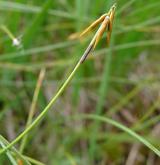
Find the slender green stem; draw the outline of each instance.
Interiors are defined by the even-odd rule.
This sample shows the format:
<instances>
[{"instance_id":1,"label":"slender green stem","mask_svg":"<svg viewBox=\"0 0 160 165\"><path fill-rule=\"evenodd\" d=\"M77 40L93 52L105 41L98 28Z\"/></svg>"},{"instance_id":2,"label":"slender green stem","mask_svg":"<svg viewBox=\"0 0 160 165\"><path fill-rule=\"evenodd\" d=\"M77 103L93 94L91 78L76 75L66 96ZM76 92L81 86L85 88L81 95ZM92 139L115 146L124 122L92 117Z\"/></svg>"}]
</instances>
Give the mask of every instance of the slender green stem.
<instances>
[{"instance_id":1,"label":"slender green stem","mask_svg":"<svg viewBox=\"0 0 160 165\"><path fill-rule=\"evenodd\" d=\"M27 156L23 155L23 157L29 161L31 163L37 165L45 165L45 164L39 161Z\"/></svg>"},{"instance_id":2,"label":"slender green stem","mask_svg":"<svg viewBox=\"0 0 160 165\"><path fill-rule=\"evenodd\" d=\"M42 69L40 72L39 77L37 81L36 87L34 93L33 98L30 109L26 125L26 129L32 122L32 120L35 113L36 107L36 105L38 98L40 90L44 77L45 73L45 69ZM28 136L27 134L22 140L20 147L20 153L23 153L23 151L27 142Z\"/></svg>"},{"instance_id":3,"label":"slender green stem","mask_svg":"<svg viewBox=\"0 0 160 165\"><path fill-rule=\"evenodd\" d=\"M15 38L13 34L11 32L5 25L0 25L1 30L2 30L8 35L11 40L14 40Z\"/></svg>"},{"instance_id":4,"label":"slender green stem","mask_svg":"<svg viewBox=\"0 0 160 165\"><path fill-rule=\"evenodd\" d=\"M97 115L90 114L88 115L82 115L82 117L90 119L99 120L99 121L106 122L118 128L127 133L138 140L151 150L158 156L160 157L160 150L159 150L148 141L146 139L139 135L135 132L125 126L121 124L116 121L113 120L109 118L104 117ZM78 116L81 117L81 115Z\"/></svg>"},{"instance_id":5,"label":"slender green stem","mask_svg":"<svg viewBox=\"0 0 160 165\"><path fill-rule=\"evenodd\" d=\"M7 151L6 154L12 165L17 165L16 160L11 153L12 152ZM0 140L0 146L3 148L5 148L4 142L3 144Z\"/></svg>"},{"instance_id":6,"label":"slender green stem","mask_svg":"<svg viewBox=\"0 0 160 165\"><path fill-rule=\"evenodd\" d=\"M23 131L20 135L7 146L6 147L6 148L0 150L0 154L4 153L20 140L30 131L43 119L50 108L56 101L58 98L60 96L67 86L72 79L75 74L77 70L80 66L85 60L89 54L93 49L93 46L92 45L95 41L98 31L97 32L91 41L89 45L80 59L69 76L63 84L59 89L56 94L51 100L48 104L35 120ZM101 26L100 27L101 29Z\"/></svg>"},{"instance_id":7,"label":"slender green stem","mask_svg":"<svg viewBox=\"0 0 160 165\"><path fill-rule=\"evenodd\" d=\"M18 151L17 150L15 147L12 147L11 150L12 153L16 155L16 157L22 160L24 164L25 165L31 165L31 163L23 156L25 155L23 155ZM0 141L4 143L6 148L7 145L9 145L9 143L4 137L0 135Z\"/></svg>"},{"instance_id":8,"label":"slender green stem","mask_svg":"<svg viewBox=\"0 0 160 165\"><path fill-rule=\"evenodd\" d=\"M0 149L0 154L4 153L5 152L15 144L21 139L33 128L38 124L43 117L45 117L45 116L49 109L61 94L64 90L68 84L70 82L76 71L79 67L81 63L79 62L78 62L74 69L67 79L61 87L53 98L45 108L33 122L14 140L5 148L1 150Z\"/></svg>"}]
</instances>

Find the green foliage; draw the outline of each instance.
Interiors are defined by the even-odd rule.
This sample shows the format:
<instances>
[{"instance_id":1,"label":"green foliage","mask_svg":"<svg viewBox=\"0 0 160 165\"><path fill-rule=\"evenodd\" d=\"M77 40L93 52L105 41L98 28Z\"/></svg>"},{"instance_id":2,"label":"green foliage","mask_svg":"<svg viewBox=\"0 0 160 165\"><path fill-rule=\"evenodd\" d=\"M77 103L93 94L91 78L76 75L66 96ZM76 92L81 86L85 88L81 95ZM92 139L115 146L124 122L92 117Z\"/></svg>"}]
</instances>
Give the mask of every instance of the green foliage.
<instances>
[{"instance_id":1,"label":"green foliage","mask_svg":"<svg viewBox=\"0 0 160 165\"><path fill-rule=\"evenodd\" d=\"M0 164L16 164L18 159L23 159L26 163L41 164L71 164L75 165L82 164L125 164L129 159L132 153L133 146L139 142L140 146L136 151L135 164L147 164L150 160L152 154L158 157L160 148L160 143L158 139L159 131L159 116L160 98L159 94L160 82L159 72L160 72L159 40L160 4L157 0L129 0L117 0L117 8L112 35L112 41L110 47L106 49L106 38L104 36L91 56L74 74L74 79L67 88L61 97L56 97L57 101L53 107L45 107L64 81L70 74L76 62L80 58L96 30L96 29L85 38L79 41L71 41L67 38L73 33L80 32L103 13L106 13L114 1L110 0L63 0L59 1L45 0L0 0L0 25L5 25L16 38L20 37L21 44L19 48L12 45L12 40L1 29L0 34L0 122L0 140L1 150L9 144L13 144L13 140L24 131L38 76L41 69L45 68L46 72L43 84L36 104L35 115L34 117L38 122L29 133L23 156L19 151L20 141L5 154L0 155ZM40 123L36 117L44 110L45 119ZM159 164L158 159L154 158L152 164Z\"/></svg>"}]
</instances>

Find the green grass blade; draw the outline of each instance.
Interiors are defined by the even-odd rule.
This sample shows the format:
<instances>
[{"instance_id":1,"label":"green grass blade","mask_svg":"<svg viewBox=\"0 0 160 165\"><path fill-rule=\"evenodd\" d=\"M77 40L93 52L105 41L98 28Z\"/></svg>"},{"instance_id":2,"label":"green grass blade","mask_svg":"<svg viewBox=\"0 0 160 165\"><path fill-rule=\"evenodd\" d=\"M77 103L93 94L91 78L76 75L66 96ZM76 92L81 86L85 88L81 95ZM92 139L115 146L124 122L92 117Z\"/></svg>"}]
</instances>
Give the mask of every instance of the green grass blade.
<instances>
[{"instance_id":1,"label":"green grass blade","mask_svg":"<svg viewBox=\"0 0 160 165\"><path fill-rule=\"evenodd\" d=\"M10 152L11 151L7 151L6 154L12 165L17 165L17 163L15 159ZM6 147L4 143L0 140L0 145L3 147L1 148L5 148Z\"/></svg>"},{"instance_id":2,"label":"green grass blade","mask_svg":"<svg viewBox=\"0 0 160 165\"><path fill-rule=\"evenodd\" d=\"M28 160L26 160L24 156L20 153L18 152L20 151L16 151L18 150L14 147L11 148L13 149L11 149L13 153L17 156L17 158L21 159L25 164L26 165L31 165ZM0 143L1 141L4 145L4 147L5 149L6 145L9 145L9 143L1 134L0 136ZM9 153L10 152L11 153L11 151L6 152ZM17 161L15 160L16 161L16 165L17 165ZM10 154L11 155L12 157L12 154Z\"/></svg>"},{"instance_id":3,"label":"green grass blade","mask_svg":"<svg viewBox=\"0 0 160 165\"><path fill-rule=\"evenodd\" d=\"M158 156L160 157L160 150L159 150L148 141L144 138L133 131L125 126L117 122L116 121L109 118L104 117L96 115L92 115L93 114L89 115L85 115L82 117L86 118L100 121L105 122L114 126L125 132L133 137L139 141L147 147L152 151Z\"/></svg>"}]
</instances>

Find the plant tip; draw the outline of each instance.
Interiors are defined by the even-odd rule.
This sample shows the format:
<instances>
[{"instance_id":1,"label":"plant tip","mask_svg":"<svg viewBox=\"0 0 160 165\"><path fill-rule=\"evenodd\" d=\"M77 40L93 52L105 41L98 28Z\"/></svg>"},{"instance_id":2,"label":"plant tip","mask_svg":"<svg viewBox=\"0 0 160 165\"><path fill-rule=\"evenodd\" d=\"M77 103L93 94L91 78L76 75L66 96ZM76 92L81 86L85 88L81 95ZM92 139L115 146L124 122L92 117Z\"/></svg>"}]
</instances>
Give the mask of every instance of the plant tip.
<instances>
[{"instance_id":1,"label":"plant tip","mask_svg":"<svg viewBox=\"0 0 160 165\"><path fill-rule=\"evenodd\" d=\"M117 3L114 3L112 7L113 10L115 10L117 6Z\"/></svg>"}]
</instances>

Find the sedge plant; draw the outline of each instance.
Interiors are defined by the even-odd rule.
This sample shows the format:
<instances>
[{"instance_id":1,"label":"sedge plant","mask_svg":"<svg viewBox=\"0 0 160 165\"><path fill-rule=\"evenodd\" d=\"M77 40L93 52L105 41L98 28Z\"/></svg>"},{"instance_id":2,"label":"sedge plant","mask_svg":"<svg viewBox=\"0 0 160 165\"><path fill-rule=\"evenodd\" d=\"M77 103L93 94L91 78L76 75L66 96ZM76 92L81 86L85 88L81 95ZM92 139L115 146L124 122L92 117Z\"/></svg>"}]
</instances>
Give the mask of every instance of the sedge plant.
<instances>
[{"instance_id":1,"label":"sedge plant","mask_svg":"<svg viewBox=\"0 0 160 165\"><path fill-rule=\"evenodd\" d=\"M81 33L79 37L81 37L83 36L100 24L100 26L89 44L89 45L75 66L73 70L68 77L61 87L59 89L55 95L44 109L32 123L14 140L4 148L0 150L0 154L2 154L4 153L19 141L33 129L39 122L43 119L50 108L56 101L62 93L66 88L69 83L72 79L79 67L81 66L88 56L95 48L102 36L105 31L107 31L107 45L109 45L109 43L111 35L113 22L115 13L116 5L115 3L110 9L108 13L103 14L100 18L95 21L87 28Z\"/></svg>"}]
</instances>

